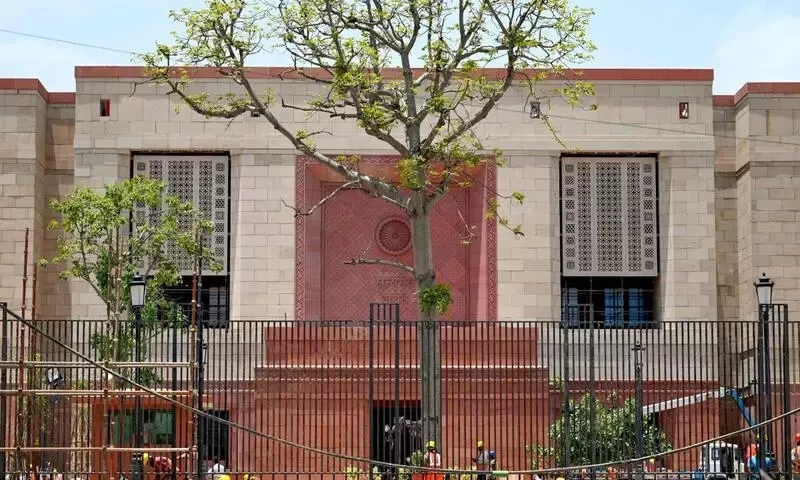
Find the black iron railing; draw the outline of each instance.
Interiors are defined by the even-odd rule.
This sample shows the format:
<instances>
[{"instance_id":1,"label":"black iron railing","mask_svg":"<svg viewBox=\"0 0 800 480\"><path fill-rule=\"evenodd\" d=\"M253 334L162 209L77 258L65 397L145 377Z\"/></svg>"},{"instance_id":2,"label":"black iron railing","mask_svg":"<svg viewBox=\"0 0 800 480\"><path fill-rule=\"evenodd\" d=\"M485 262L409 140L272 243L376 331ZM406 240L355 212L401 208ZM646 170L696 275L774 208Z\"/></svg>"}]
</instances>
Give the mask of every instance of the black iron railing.
<instances>
[{"instance_id":1,"label":"black iron railing","mask_svg":"<svg viewBox=\"0 0 800 480\"><path fill-rule=\"evenodd\" d=\"M105 474L107 478L129 477L136 394L143 394L143 438L150 455L167 457L185 473L208 467L213 457L221 458L238 479L246 472L257 477L330 478L364 474L380 462L415 464L428 439L422 438L418 336L421 325L389 316L354 322L231 319L225 329L203 329L202 346L190 326L173 322L145 326L142 364L131 364L130 322L122 322L114 330L119 346L113 359L104 354L110 329L107 320L36 320L37 333L11 317L3 321L0 398L7 431L3 448L7 473L50 466L71 478ZM562 321L440 322L442 414L442 441L438 447L445 467L471 468L478 440L496 453L499 468L511 470L625 460L641 449L647 455L695 443L746 427L741 406L759 420L766 410L759 405L759 387L771 386L773 416L799 404L800 323L787 321L785 307L775 305L765 337L757 322L664 321L651 329L565 328ZM138 367L146 385L164 393L169 402L110 377L82 356L101 362L129 378ZM695 469L703 456L701 448L659 458L657 465L680 473ZM778 421L768 430L769 446L782 466L790 425ZM322 450L370 460L347 460L284 445L235 427L239 426ZM409 476L410 470L377 468L384 479ZM755 436L741 435L726 440L744 450ZM211 418L195 417L183 405L201 405ZM763 367L763 349L770 348L769 369ZM202 370L196 363L198 347L204 352ZM195 399L202 379L202 403ZM199 459L191 448L201 444ZM65 345L82 353L70 354Z\"/></svg>"}]
</instances>

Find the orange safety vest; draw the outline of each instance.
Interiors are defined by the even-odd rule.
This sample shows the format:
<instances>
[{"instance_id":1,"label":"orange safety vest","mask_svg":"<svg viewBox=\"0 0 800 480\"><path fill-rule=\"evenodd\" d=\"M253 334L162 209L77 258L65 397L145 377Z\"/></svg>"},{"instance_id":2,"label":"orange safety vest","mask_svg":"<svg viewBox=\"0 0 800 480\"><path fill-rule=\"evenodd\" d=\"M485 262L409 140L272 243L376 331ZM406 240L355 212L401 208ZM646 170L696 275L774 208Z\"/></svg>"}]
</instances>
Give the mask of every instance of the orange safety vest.
<instances>
[{"instance_id":1,"label":"orange safety vest","mask_svg":"<svg viewBox=\"0 0 800 480\"><path fill-rule=\"evenodd\" d=\"M793 468L795 472L796 473L800 473L800 445L794 448L793 453L794 453Z\"/></svg>"},{"instance_id":2,"label":"orange safety vest","mask_svg":"<svg viewBox=\"0 0 800 480\"><path fill-rule=\"evenodd\" d=\"M441 454L437 452L426 452L424 456L424 460L428 467L433 468L442 468L441 458Z\"/></svg>"}]
</instances>

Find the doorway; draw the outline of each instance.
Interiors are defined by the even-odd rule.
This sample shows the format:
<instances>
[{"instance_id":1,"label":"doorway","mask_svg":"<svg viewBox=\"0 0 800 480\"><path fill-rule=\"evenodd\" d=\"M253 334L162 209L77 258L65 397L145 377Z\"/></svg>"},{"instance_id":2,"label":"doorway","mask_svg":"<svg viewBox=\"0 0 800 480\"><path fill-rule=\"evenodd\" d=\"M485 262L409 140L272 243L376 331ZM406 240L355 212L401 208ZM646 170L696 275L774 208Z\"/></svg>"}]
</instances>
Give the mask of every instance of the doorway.
<instances>
[{"instance_id":1,"label":"doorway","mask_svg":"<svg viewBox=\"0 0 800 480\"><path fill-rule=\"evenodd\" d=\"M226 467L230 469L229 448L228 442L229 436L228 425L213 420L205 417L200 418L202 427L201 431L202 433L203 457L209 465L213 458L216 457L226 462ZM226 410L209 410L205 411L212 416L229 422L229 412Z\"/></svg>"},{"instance_id":2,"label":"doorway","mask_svg":"<svg viewBox=\"0 0 800 480\"><path fill-rule=\"evenodd\" d=\"M421 436L421 407L419 402L405 402L397 406L390 402L373 403L371 415L372 424L371 441L371 459L380 462L408 464L408 460L414 451L422 451L423 447ZM399 421L395 423L396 414L399 413Z\"/></svg>"}]
</instances>

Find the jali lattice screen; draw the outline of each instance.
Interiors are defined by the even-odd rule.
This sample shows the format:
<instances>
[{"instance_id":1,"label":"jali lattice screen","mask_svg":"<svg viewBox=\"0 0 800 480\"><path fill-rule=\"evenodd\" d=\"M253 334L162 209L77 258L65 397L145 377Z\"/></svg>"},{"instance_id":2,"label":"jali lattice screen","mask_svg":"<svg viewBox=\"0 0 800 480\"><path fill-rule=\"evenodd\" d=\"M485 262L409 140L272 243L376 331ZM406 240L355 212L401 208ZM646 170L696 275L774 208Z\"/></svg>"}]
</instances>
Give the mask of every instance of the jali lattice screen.
<instances>
[{"instance_id":1,"label":"jali lattice screen","mask_svg":"<svg viewBox=\"0 0 800 480\"><path fill-rule=\"evenodd\" d=\"M561 160L561 220L563 276L656 276L658 272L658 256L656 162L655 158L580 158L568 157Z\"/></svg>"},{"instance_id":2,"label":"jali lattice screen","mask_svg":"<svg viewBox=\"0 0 800 480\"><path fill-rule=\"evenodd\" d=\"M203 269L203 275L228 275L228 263L229 162L227 156L198 156L138 155L134 158L134 175L142 175L167 182L167 194L175 196L183 201L192 202L205 218L214 221L214 232L203 239L206 246L212 249L216 261L222 265L222 270L214 272L209 268ZM168 254L180 259L183 275L191 275L193 270L192 259L179 253L173 246L168 246ZM144 208L137 208L134 213L134 223L149 214L151 222L157 221L160 214L158 210L148 211ZM184 222L184 227L189 228L188 222Z\"/></svg>"}]
</instances>

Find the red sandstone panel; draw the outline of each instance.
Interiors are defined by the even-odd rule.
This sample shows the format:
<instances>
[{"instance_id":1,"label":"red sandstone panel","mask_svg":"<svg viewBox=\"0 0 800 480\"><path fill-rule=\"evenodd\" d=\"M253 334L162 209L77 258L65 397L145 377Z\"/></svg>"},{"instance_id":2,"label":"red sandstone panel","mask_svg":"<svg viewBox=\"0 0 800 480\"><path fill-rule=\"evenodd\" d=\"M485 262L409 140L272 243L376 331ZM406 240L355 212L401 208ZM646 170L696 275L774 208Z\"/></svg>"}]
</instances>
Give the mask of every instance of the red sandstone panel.
<instances>
[{"instance_id":1,"label":"red sandstone panel","mask_svg":"<svg viewBox=\"0 0 800 480\"><path fill-rule=\"evenodd\" d=\"M411 234L407 219L398 215L398 209L389 204L371 199L361 191L343 191L325 205L323 213L323 267L322 277L323 293L322 318L326 320L364 320L369 310L369 303L401 303L400 319L416 319L417 301L413 276L394 267L377 265L348 266L345 262L361 256L383 259L413 265L411 246ZM464 190L456 190L439 203L432 214L434 257L437 261L437 279L451 284L453 303L447 317L455 319L467 319L466 299L469 293L468 272L468 248L460 242L464 226L459 224L459 213L468 209ZM337 185L328 185L325 194L332 193Z\"/></svg>"},{"instance_id":2,"label":"red sandstone panel","mask_svg":"<svg viewBox=\"0 0 800 480\"><path fill-rule=\"evenodd\" d=\"M417 319L417 300L413 276L395 267L376 265L346 265L345 262L362 256L413 264L408 219L391 204L369 197L359 191L341 191L311 216L298 216L296 243L296 318L302 320L368 320L370 303L401 303L401 320ZM481 168L472 173L480 185L467 190L455 189L437 204L432 215L434 251L438 280L452 286L453 304L445 318L457 320L492 320L496 318L497 305L496 264L496 223L486 218L487 185L491 192L495 183L495 168ZM308 208L336 189L340 180L312 160L300 157L297 166L297 206ZM395 175L392 157L363 158L362 171L390 179Z\"/></svg>"}]
</instances>

